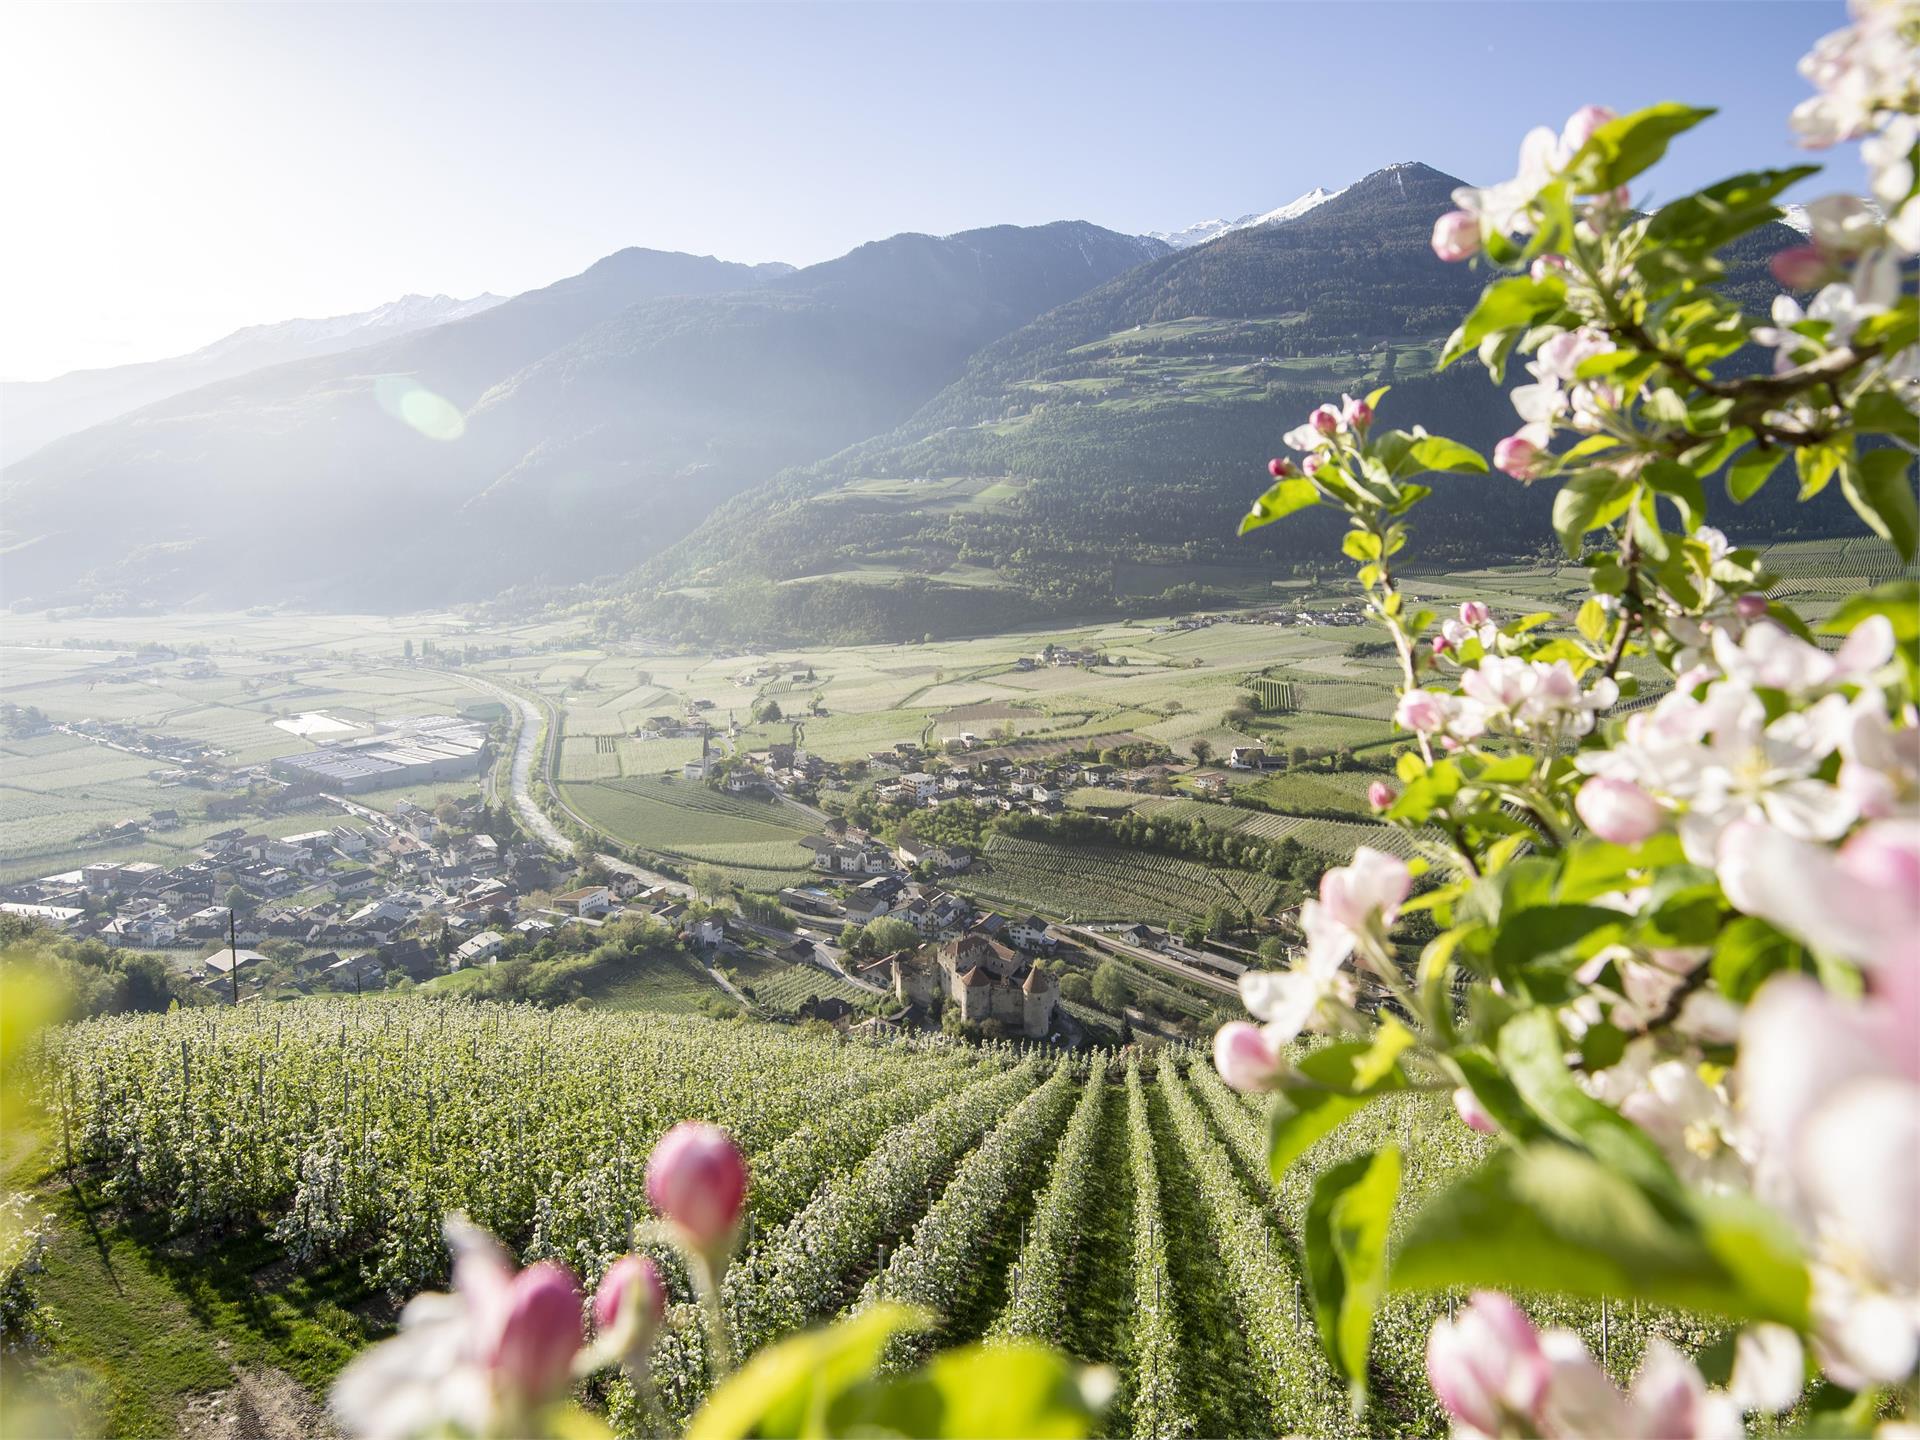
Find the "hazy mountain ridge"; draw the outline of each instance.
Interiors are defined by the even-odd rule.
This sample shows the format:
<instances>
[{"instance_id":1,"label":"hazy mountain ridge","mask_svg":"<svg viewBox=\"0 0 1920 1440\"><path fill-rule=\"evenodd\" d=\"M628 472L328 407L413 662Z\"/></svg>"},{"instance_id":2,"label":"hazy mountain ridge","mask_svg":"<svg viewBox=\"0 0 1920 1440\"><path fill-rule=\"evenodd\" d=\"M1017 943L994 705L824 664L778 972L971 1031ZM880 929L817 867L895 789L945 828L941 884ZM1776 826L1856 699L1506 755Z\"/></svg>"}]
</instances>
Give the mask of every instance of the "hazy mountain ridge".
<instances>
[{"instance_id":1,"label":"hazy mountain ridge","mask_svg":"<svg viewBox=\"0 0 1920 1440\"><path fill-rule=\"evenodd\" d=\"M365 311L319 318L301 318L244 327L187 354L146 362L71 372L42 382L0 382L0 465L11 463L56 439L179 394L277 364L339 352L475 315L504 302L504 297L486 293L466 299L410 294Z\"/></svg>"},{"instance_id":2,"label":"hazy mountain ridge","mask_svg":"<svg viewBox=\"0 0 1920 1440\"><path fill-rule=\"evenodd\" d=\"M1159 243L1069 222L1034 228L999 227L950 237L896 236L801 272L630 248L574 276L466 318L340 354L284 364L180 395L58 441L0 473L7 598L33 603L124 592L158 600L406 606L486 596L526 577L574 581L600 570L623 570L685 529L733 490L791 462L812 460L896 423L948 381L978 346L1157 252Z\"/></svg>"}]
</instances>

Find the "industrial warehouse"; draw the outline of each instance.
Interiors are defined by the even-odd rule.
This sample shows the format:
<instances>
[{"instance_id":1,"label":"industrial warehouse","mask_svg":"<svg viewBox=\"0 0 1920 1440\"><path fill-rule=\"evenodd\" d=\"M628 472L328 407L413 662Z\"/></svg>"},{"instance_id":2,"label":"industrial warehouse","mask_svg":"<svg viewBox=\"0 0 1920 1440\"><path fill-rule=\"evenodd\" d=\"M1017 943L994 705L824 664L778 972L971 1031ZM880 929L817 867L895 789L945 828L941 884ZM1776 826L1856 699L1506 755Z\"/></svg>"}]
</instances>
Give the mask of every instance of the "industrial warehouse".
<instances>
[{"instance_id":1,"label":"industrial warehouse","mask_svg":"<svg viewBox=\"0 0 1920 1440\"><path fill-rule=\"evenodd\" d=\"M412 718L376 735L330 744L311 752L282 757L271 761L271 774L289 781L316 781L329 791L353 793L470 775L479 770L487 737L485 726L471 720L444 715Z\"/></svg>"}]
</instances>

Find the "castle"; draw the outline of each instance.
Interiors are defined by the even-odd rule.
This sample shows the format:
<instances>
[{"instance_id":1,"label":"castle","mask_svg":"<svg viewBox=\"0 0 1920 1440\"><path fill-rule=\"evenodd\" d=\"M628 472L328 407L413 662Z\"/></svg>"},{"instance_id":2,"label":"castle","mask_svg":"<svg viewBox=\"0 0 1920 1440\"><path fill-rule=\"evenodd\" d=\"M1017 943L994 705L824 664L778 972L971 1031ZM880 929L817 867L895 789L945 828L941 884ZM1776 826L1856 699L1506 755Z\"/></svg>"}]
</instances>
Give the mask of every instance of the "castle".
<instances>
[{"instance_id":1,"label":"castle","mask_svg":"<svg viewBox=\"0 0 1920 1440\"><path fill-rule=\"evenodd\" d=\"M904 955L894 957L891 965L896 997L903 1002L930 1002L938 993L957 1009L961 1019L974 1022L997 1020L1030 1039L1042 1039L1048 1034L1058 996L1058 980L1051 973L1035 968L1027 956L976 929L939 945L934 966Z\"/></svg>"}]
</instances>

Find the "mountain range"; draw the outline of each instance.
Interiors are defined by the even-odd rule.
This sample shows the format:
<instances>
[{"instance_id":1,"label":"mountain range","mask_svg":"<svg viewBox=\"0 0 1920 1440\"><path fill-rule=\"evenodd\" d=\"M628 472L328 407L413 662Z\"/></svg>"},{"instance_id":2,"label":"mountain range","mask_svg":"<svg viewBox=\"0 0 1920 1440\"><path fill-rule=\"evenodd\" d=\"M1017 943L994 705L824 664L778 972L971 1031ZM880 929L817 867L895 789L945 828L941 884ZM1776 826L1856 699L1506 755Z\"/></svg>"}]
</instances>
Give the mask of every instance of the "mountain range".
<instances>
[{"instance_id":1,"label":"mountain range","mask_svg":"<svg viewBox=\"0 0 1920 1440\"><path fill-rule=\"evenodd\" d=\"M1214 219L1195 222L1178 230L1148 232L1151 237L1162 241L1175 249L1184 249L1210 241L1233 231L1267 225L1283 223L1305 214L1341 193L1318 187L1285 204L1268 211L1245 214L1236 220Z\"/></svg>"},{"instance_id":2,"label":"mountain range","mask_svg":"<svg viewBox=\"0 0 1920 1440\"><path fill-rule=\"evenodd\" d=\"M1432 256L1427 235L1459 180L1414 162L1229 223L1215 237L1181 245L1077 222L888 238L799 271L639 249L620 251L577 275L464 317L337 353L297 359L179 394L52 442L0 472L0 593L12 604L293 605L393 609L479 600L515 610L565 608L610 631L695 640L899 638L1209 599L1211 586L1265 591L1272 577L1328 564L1330 521L1313 514L1240 543L1232 533L1281 434L1327 396L1391 384L1386 415L1488 448L1515 423L1506 395L1475 366L1435 373L1440 348L1486 277ZM1449 480L1422 513L1420 548L1432 558L1487 557L1539 546L1552 493L1492 477ZM1772 297L1764 261L1798 237L1777 225L1733 248L1728 284L1753 305ZM1742 518L1777 527L1820 525L1819 507L1773 515L1770 492Z\"/></svg>"},{"instance_id":3,"label":"mountain range","mask_svg":"<svg viewBox=\"0 0 1920 1440\"><path fill-rule=\"evenodd\" d=\"M787 464L817 459L900 421L954 377L980 346L1166 248L1075 221L1033 228L997 227L941 238L903 234L799 271L640 249L623 250L569 278L460 319L349 351L281 364L189 391L52 442L0 472L0 584L13 604L71 603L121 595L167 603L401 607L487 597L518 581L566 582L625 569L688 529L729 494Z\"/></svg>"},{"instance_id":4,"label":"mountain range","mask_svg":"<svg viewBox=\"0 0 1920 1440\"><path fill-rule=\"evenodd\" d=\"M191 353L161 360L71 372L42 382L0 382L0 466L19 459L53 440L186 391L280 363L340 352L477 314L503 302L503 297L486 293L467 299L409 294L366 311L315 319L297 319L242 328Z\"/></svg>"}]
</instances>

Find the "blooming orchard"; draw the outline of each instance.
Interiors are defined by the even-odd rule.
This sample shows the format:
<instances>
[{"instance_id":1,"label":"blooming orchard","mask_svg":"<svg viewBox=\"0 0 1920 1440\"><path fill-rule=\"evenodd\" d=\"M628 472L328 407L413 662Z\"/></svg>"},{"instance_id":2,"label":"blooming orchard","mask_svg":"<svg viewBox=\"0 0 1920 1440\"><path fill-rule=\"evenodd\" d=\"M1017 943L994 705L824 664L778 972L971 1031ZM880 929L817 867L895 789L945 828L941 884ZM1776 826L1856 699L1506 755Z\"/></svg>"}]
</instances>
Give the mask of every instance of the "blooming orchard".
<instances>
[{"instance_id":1,"label":"blooming orchard","mask_svg":"<svg viewBox=\"0 0 1920 1440\"><path fill-rule=\"evenodd\" d=\"M1301 910L1306 953L1290 971L1245 977L1246 1021L1219 1031L1215 1065L1236 1089L1279 1091L1269 1153L1276 1181L1314 1141L1383 1096L1412 1089L1451 1090L1461 1121L1502 1141L1488 1161L1423 1205L1389 1253L1382 1240L1398 1165L1391 1145L1321 1176L1306 1240L1327 1355L1363 1388L1372 1310L1385 1290L1477 1289L1472 1305L1430 1334L1431 1385L1461 1434L1738 1436L1745 1414L1788 1411L1815 1380L1824 1425L1856 1434L1913 1405L1920 1325L1920 590L1905 579L1850 598L1813 629L1777 599L1758 557L1706 523L1709 480L1743 503L1790 461L1804 499L1835 483L1865 524L1913 561L1920 360L1911 259L1920 249L1920 5L1860 0L1849 28L1821 41L1801 68L1818 91L1792 117L1808 145L1860 141L1876 203L1835 195L1810 204L1811 240L1776 255L1773 275L1790 288L1760 320L1716 291L1720 250L1779 217L1773 200L1812 167L1747 173L1639 214L1630 185L1708 111L1663 104L1624 117L1595 105L1525 137L1514 179L1458 193L1432 235L1441 260L1483 258L1500 272L1447 346L1445 363L1475 354L1497 377L1518 356L1532 379L1511 391L1519 427L1495 448L1494 467L1521 483L1556 480L1555 531L1588 568L1593 592L1564 631L1551 615L1499 616L1473 600L1445 619L1413 607L1396 575L1425 472L1486 472L1478 455L1438 436L1376 428L1382 393L1323 407L1284 439L1303 459L1279 460L1243 531L1317 504L1345 511L1359 582L1402 665L1396 721L1415 743L1373 808L1423 837L1412 865L1363 849ZM1569 1331L1539 1331L1500 1289L1666 1304L1723 1318L1736 1342L1700 1364L1659 1343L1623 1393ZM1393 942L1396 917L1429 910L1440 933L1414 957ZM1353 969L1367 970L1391 998L1370 1016L1356 1008ZM1286 1045L1306 1029L1341 1037L1290 1062Z\"/></svg>"}]
</instances>

